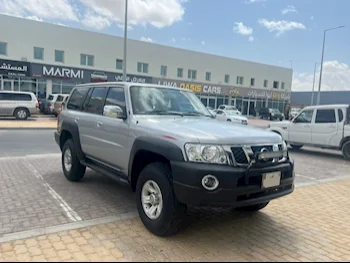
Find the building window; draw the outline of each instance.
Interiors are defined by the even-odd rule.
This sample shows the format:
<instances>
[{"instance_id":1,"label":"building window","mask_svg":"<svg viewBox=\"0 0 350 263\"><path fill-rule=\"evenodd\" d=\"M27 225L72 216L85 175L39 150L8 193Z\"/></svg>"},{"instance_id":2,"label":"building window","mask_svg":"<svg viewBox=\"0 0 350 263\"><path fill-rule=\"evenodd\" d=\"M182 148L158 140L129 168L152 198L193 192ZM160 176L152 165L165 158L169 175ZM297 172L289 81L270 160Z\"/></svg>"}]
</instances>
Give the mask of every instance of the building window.
<instances>
[{"instance_id":1,"label":"building window","mask_svg":"<svg viewBox=\"0 0 350 263\"><path fill-rule=\"evenodd\" d=\"M264 87L267 88L268 86L268 80L264 80Z\"/></svg>"},{"instance_id":2,"label":"building window","mask_svg":"<svg viewBox=\"0 0 350 263\"><path fill-rule=\"evenodd\" d=\"M251 78L250 86L251 84L251 86L255 86L255 79L253 78Z\"/></svg>"},{"instance_id":3,"label":"building window","mask_svg":"<svg viewBox=\"0 0 350 263\"><path fill-rule=\"evenodd\" d=\"M178 68L177 71L177 77L179 78L183 78L183 68Z\"/></svg>"},{"instance_id":4,"label":"building window","mask_svg":"<svg viewBox=\"0 0 350 263\"><path fill-rule=\"evenodd\" d=\"M93 55L89 55L81 54L81 65L86 66L94 66L94 57Z\"/></svg>"},{"instance_id":5,"label":"building window","mask_svg":"<svg viewBox=\"0 0 350 263\"><path fill-rule=\"evenodd\" d=\"M211 73L210 72L206 72L206 81L211 81Z\"/></svg>"},{"instance_id":6,"label":"building window","mask_svg":"<svg viewBox=\"0 0 350 263\"><path fill-rule=\"evenodd\" d=\"M34 47L34 59L40 60L44 60L44 48L36 47Z\"/></svg>"},{"instance_id":7,"label":"building window","mask_svg":"<svg viewBox=\"0 0 350 263\"><path fill-rule=\"evenodd\" d=\"M148 73L148 65L149 64L145 63L138 62L137 67L137 71L140 73Z\"/></svg>"},{"instance_id":8,"label":"building window","mask_svg":"<svg viewBox=\"0 0 350 263\"><path fill-rule=\"evenodd\" d=\"M55 61L58 62L64 63L64 51L56 50L55 51Z\"/></svg>"},{"instance_id":9,"label":"building window","mask_svg":"<svg viewBox=\"0 0 350 263\"><path fill-rule=\"evenodd\" d=\"M273 83L273 87L274 89L278 89L279 87L279 82L278 81L274 81Z\"/></svg>"},{"instance_id":10,"label":"building window","mask_svg":"<svg viewBox=\"0 0 350 263\"><path fill-rule=\"evenodd\" d=\"M0 43L0 55L7 55L7 43L1 42Z\"/></svg>"},{"instance_id":11,"label":"building window","mask_svg":"<svg viewBox=\"0 0 350 263\"><path fill-rule=\"evenodd\" d=\"M225 83L229 83L230 77L230 75L226 74L225 77Z\"/></svg>"},{"instance_id":12,"label":"building window","mask_svg":"<svg viewBox=\"0 0 350 263\"><path fill-rule=\"evenodd\" d=\"M188 73L188 79L194 79L194 81L197 77L197 71L195 70L190 70L189 68Z\"/></svg>"},{"instance_id":13,"label":"building window","mask_svg":"<svg viewBox=\"0 0 350 263\"><path fill-rule=\"evenodd\" d=\"M283 81L281 84L281 89L283 89L284 91L285 87L285 83Z\"/></svg>"},{"instance_id":14,"label":"building window","mask_svg":"<svg viewBox=\"0 0 350 263\"><path fill-rule=\"evenodd\" d=\"M163 66L162 64L161 69L161 74L162 76L166 76L167 74L167 66Z\"/></svg>"},{"instance_id":15,"label":"building window","mask_svg":"<svg viewBox=\"0 0 350 263\"><path fill-rule=\"evenodd\" d=\"M237 79L237 84L242 85L243 85L244 81L244 77L238 76Z\"/></svg>"},{"instance_id":16,"label":"building window","mask_svg":"<svg viewBox=\"0 0 350 263\"><path fill-rule=\"evenodd\" d=\"M121 70L123 70L123 60L117 59L116 62L116 69Z\"/></svg>"}]
</instances>

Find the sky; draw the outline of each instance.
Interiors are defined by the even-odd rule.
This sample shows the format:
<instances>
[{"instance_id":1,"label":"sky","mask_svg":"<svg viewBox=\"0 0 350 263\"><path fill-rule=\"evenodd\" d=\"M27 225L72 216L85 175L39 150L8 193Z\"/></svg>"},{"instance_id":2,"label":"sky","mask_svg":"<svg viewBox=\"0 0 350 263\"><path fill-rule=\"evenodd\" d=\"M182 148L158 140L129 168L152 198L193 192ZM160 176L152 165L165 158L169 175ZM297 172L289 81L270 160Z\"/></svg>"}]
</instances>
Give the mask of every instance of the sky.
<instances>
[{"instance_id":1,"label":"sky","mask_svg":"<svg viewBox=\"0 0 350 263\"><path fill-rule=\"evenodd\" d=\"M311 91L313 86L315 62L316 64L316 78L315 87L318 88L319 73L322 51L322 46L324 30L341 26L345 27L327 32L322 79L322 90L350 90L350 26L348 14L350 7L350 0L214 0L129 0L128 23L128 34L129 38L219 55L284 67L293 68L293 80L292 91ZM120 36L124 34L123 28L125 0L0 0L0 13L71 27Z\"/></svg>"}]
</instances>

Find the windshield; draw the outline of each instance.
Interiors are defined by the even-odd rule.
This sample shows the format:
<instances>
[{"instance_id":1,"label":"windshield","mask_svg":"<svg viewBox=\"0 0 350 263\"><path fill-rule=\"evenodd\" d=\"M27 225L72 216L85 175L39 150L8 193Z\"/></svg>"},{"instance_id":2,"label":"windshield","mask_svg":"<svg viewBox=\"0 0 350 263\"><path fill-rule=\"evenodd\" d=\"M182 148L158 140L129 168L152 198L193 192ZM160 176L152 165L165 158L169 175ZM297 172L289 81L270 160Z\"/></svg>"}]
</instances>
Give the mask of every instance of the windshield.
<instances>
[{"instance_id":1,"label":"windshield","mask_svg":"<svg viewBox=\"0 0 350 263\"><path fill-rule=\"evenodd\" d=\"M201 115L211 117L211 115L204 105L202 103L195 95L195 94L186 90L179 90L160 87L145 87L135 86L130 88L132 106L134 114L145 115Z\"/></svg>"},{"instance_id":2,"label":"windshield","mask_svg":"<svg viewBox=\"0 0 350 263\"><path fill-rule=\"evenodd\" d=\"M64 98L63 96L58 96L56 101L58 102L62 102Z\"/></svg>"},{"instance_id":3,"label":"windshield","mask_svg":"<svg viewBox=\"0 0 350 263\"><path fill-rule=\"evenodd\" d=\"M237 111L238 109L236 107L232 106L227 106L226 109L226 111Z\"/></svg>"},{"instance_id":4,"label":"windshield","mask_svg":"<svg viewBox=\"0 0 350 263\"><path fill-rule=\"evenodd\" d=\"M279 109L272 109L272 112L276 113L280 113Z\"/></svg>"},{"instance_id":5,"label":"windshield","mask_svg":"<svg viewBox=\"0 0 350 263\"><path fill-rule=\"evenodd\" d=\"M236 110L226 110L225 112L229 115L239 115L239 112Z\"/></svg>"}]
</instances>

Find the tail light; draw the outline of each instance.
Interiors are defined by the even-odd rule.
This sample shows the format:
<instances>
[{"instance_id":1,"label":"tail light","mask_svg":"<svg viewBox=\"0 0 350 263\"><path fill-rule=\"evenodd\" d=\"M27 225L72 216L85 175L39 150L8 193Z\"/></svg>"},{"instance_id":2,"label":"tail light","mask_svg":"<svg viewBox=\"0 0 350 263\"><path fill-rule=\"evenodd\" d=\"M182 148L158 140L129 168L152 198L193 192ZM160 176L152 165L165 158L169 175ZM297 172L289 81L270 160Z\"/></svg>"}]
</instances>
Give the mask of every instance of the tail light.
<instances>
[{"instance_id":1,"label":"tail light","mask_svg":"<svg viewBox=\"0 0 350 263\"><path fill-rule=\"evenodd\" d=\"M39 109L39 103L36 103L36 109Z\"/></svg>"}]
</instances>

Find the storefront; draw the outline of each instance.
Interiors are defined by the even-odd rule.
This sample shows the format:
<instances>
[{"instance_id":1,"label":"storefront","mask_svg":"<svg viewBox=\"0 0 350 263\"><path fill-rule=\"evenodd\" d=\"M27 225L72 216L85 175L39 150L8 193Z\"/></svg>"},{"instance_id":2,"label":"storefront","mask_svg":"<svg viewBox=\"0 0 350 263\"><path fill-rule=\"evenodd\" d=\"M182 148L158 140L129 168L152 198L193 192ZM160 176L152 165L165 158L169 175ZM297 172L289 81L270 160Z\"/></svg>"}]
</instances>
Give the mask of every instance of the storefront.
<instances>
[{"instance_id":1,"label":"storefront","mask_svg":"<svg viewBox=\"0 0 350 263\"><path fill-rule=\"evenodd\" d=\"M200 83L185 81L153 78L153 83L162 85L185 88L191 90L196 93L204 105L215 109L219 106L223 104L236 106L244 115L253 115L263 107L277 108L283 113L285 105L290 102L290 92L275 91L249 88L235 87L224 85L212 85L204 83Z\"/></svg>"},{"instance_id":2,"label":"storefront","mask_svg":"<svg viewBox=\"0 0 350 263\"><path fill-rule=\"evenodd\" d=\"M31 76L30 67L30 63L23 61L0 60L0 89L3 90L14 91L18 91L22 88L24 90L28 89L27 81L29 80Z\"/></svg>"}]
</instances>

